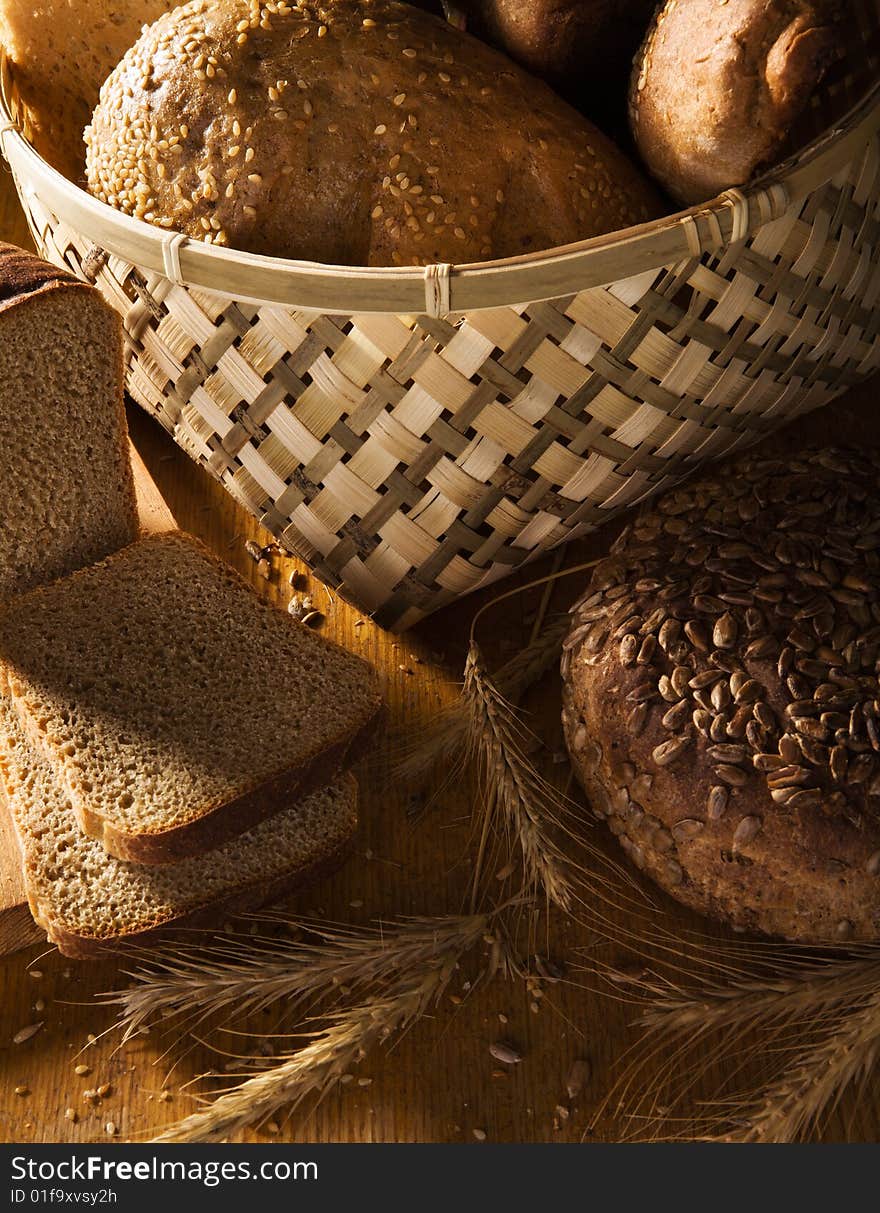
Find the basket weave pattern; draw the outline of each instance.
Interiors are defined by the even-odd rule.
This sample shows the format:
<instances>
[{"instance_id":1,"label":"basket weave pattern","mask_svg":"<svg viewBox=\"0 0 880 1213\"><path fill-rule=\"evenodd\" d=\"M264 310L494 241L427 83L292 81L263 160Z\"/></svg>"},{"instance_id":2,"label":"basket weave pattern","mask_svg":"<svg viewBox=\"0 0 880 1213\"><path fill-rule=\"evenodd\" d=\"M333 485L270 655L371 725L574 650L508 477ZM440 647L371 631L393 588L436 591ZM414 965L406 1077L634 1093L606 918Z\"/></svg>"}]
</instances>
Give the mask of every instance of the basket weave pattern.
<instances>
[{"instance_id":1,"label":"basket weave pattern","mask_svg":"<svg viewBox=\"0 0 880 1213\"><path fill-rule=\"evenodd\" d=\"M94 282L123 316L128 346L128 390L286 546L386 627L403 628L678 480L704 461L743 448L779 425L832 399L880 366L880 142L875 131L836 174L792 203L782 180L746 199L734 191L699 223L683 217L690 255L614 282L543 301L473 309L443 316L449 285L429 273L426 315L315 312L232 297L180 281L176 246L163 234L165 272L147 269L95 245L42 200L17 171L19 189L43 255ZM732 228L728 237L716 219L727 207Z\"/></svg>"}]
</instances>

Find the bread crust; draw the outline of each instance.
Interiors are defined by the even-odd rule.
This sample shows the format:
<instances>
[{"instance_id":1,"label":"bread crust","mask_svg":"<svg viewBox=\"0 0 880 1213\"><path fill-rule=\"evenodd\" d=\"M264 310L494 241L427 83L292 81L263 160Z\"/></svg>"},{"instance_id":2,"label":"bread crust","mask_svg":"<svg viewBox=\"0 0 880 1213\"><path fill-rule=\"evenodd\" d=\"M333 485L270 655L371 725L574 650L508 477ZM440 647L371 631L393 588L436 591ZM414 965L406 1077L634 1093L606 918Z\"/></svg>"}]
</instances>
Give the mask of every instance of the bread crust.
<instances>
[{"instance_id":1,"label":"bread crust","mask_svg":"<svg viewBox=\"0 0 880 1213\"><path fill-rule=\"evenodd\" d=\"M880 939L880 737L876 664L880 650L880 564L874 544L880 531L879 461L852 453L808 452L790 467L773 460L740 460L723 473L667 496L623 535L575 611L563 665L565 682L563 722L573 765L594 809L605 818L634 863L682 902L738 928L808 943ZM697 628L704 650L691 643L684 628ZM714 645L733 631L737 637L729 646ZM850 548L840 538L850 528Z\"/></svg>"},{"instance_id":2,"label":"bread crust","mask_svg":"<svg viewBox=\"0 0 880 1213\"><path fill-rule=\"evenodd\" d=\"M245 0L209 0L179 8L150 27L106 83L86 137L88 186L97 197L139 218L209 241L260 254L348 265L419 265L435 262L466 263L533 252L626 227L659 214L659 198L618 148L557 96L489 47L428 14L392 0L309 0L261 25ZM165 136L147 157L138 151L156 130Z\"/></svg>"},{"instance_id":3,"label":"bread crust","mask_svg":"<svg viewBox=\"0 0 880 1213\"><path fill-rule=\"evenodd\" d=\"M711 199L726 189L745 185L758 170L773 166L790 134L790 130L831 63L841 54L838 0L692 0L668 0L657 13L634 62L629 105L631 130L640 153L651 173L677 201L690 205Z\"/></svg>"}]
</instances>

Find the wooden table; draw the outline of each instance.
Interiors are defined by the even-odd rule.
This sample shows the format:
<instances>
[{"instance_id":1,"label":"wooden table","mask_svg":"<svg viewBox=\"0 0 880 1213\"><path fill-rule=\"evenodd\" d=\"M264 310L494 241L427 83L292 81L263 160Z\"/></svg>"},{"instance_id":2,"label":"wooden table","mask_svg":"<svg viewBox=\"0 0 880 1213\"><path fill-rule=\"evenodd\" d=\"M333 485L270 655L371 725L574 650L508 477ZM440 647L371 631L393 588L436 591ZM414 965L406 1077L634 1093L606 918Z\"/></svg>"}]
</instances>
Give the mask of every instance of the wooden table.
<instances>
[{"instance_id":1,"label":"wooden table","mask_svg":"<svg viewBox=\"0 0 880 1213\"><path fill-rule=\"evenodd\" d=\"M620 1140L627 1124L608 1115L588 1127L625 1051L635 1040L633 1008L567 983L546 985L544 1000L534 1006L524 982L498 980L468 998L463 976L433 1017L424 1020L391 1050L372 1054L357 1071L372 1082L342 1086L310 1114L298 1113L281 1129L282 1140L421 1142L475 1141L475 1129L494 1141ZM93 996L126 982L115 963L71 963L43 944L0 960L0 1139L19 1142L108 1140L104 1125L112 1121L120 1139L145 1139L193 1107L191 1080L217 1064L217 1056L190 1041L178 1043L156 1031L120 1049L112 1013L96 1004ZM363 779L362 826L356 855L340 874L291 903L291 912L322 913L335 920L363 923L396 915L456 913L463 905L469 877L471 790L460 784L445 789L437 806L418 821L411 811L419 791L392 778L395 747L390 740L372 760ZM336 599L328 613L326 633L368 658L381 672L393 729L417 732L457 691L470 619L481 599L470 599L401 638L386 635ZM180 525L202 538L271 600L286 601L292 561L280 561L273 582L262 580L244 548L246 538L266 539L257 525L147 417L133 408L129 419L134 443ZM529 591L510 599L487 618L480 635L492 664L519 648L529 635L542 591ZM866 386L831 414L799 424L797 438L864 434L867 418L876 437L876 387ZM871 1095L869 1086L859 1101L847 1100L827 1125L826 1140L874 1141L880 1132L880 1093ZM527 700L531 723L551 755L561 756L558 678L551 673ZM569 965L594 942L586 930L554 917L549 934L549 953ZM0 238L30 244L6 168L0 169ZM658 921L672 931L708 926L657 893ZM565 1100L564 1080L575 1058L588 1059L591 1074L579 1099ZM524 1057L516 1067L499 1066L488 1047L502 1037L514 1042ZM581 581L577 577L557 585L549 609L559 611L571 601ZM82 1101L83 1090L107 1082L112 1090L97 1108ZM568 551L567 562L602 549L607 534ZM12 1037L23 1026L42 1021L44 1026L29 1041L16 1045ZM326 602L324 589L312 578L310 588L320 603ZM271 1140L265 1131L256 1131L247 1140ZM78 1063L89 1064L89 1075L74 1074ZM63 1117L69 1106L77 1112L76 1124ZM164 1088L172 1093L167 1102L157 1097ZM555 764L561 779L568 768Z\"/></svg>"}]
</instances>

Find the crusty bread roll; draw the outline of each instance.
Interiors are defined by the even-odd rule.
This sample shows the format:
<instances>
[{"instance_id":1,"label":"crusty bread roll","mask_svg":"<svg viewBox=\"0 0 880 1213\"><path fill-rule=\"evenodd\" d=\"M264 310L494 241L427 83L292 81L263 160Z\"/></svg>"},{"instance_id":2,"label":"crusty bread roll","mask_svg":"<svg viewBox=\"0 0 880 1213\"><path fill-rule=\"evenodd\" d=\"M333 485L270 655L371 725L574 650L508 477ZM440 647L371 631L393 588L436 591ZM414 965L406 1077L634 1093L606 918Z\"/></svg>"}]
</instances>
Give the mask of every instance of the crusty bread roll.
<instances>
[{"instance_id":1,"label":"crusty bread roll","mask_svg":"<svg viewBox=\"0 0 880 1213\"><path fill-rule=\"evenodd\" d=\"M650 217L658 205L651 189L612 143L550 92L492 50L426 13L392 0L307 0L261 8L256 0L195 0L152 25L104 86L87 138L88 185L98 197L139 218L207 240L258 253L344 264L461 263L530 252L617 229Z\"/></svg>"},{"instance_id":2,"label":"crusty bread roll","mask_svg":"<svg viewBox=\"0 0 880 1213\"><path fill-rule=\"evenodd\" d=\"M841 53L836 22L839 0L669 0L660 7L635 61L630 94L630 124L639 152L654 177L679 201L689 205L709 200L726 188L742 186L760 169L772 167L790 133L791 126L806 105L830 63Z\"/></svg>"},{"instance_id":3,"label":"crusty bread roll","mask_svg":"<svg viewBox=\"0 0 880 1213\"><path fill-rule=\"evenodd\" d=\"M457 0L468 17L468 28L484 37L528 70L550 82L566 94L580 97L611 88L622 97L633 54L642 40L655 7L655 0Z\"/></svg>"},{"instance_id":4,"label":"crusty bread roll","mask_svg":"<svg viewBox=\"0 0 880 1213\"><path fill-rule=\"evenodd\" d=\"M28 117L35 149L49 162L72 180L83 178L85 151L82 134L95 106L102 83L137 38L143 26L174 7L179 0L28 0L0 0L0 40L11 60L15 82Z\"/></svg>"},{"instance_id":5,"label":"crusty bread roll","mask_svg":"<svg viewBox=\"0 0 880 1213\"><path fill-rule=\"evenodd\" d=\"M877 940L880 932L880 455L817 449L790 463L750 456L666 496L625 530L575 609L564 657L564 724L572 762L594 809L605 817L632 860L680 901L737 926L799 941Z\"/></svg>"}]
</instances>

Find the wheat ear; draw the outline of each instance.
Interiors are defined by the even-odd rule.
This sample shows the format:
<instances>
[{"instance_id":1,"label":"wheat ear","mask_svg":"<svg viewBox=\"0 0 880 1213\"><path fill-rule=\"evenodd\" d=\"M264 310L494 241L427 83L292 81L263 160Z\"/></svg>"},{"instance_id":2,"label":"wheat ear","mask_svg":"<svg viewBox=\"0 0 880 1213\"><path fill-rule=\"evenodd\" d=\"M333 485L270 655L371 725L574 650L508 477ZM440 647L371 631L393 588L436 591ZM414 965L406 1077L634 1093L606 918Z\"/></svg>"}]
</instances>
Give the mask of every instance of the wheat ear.
<instances>
[{"instance_id":1,"label":"wheat ear","mask_svg":"<svg viewBox=\"0 0 880 1213\"><path fill-rule=\"evenodd\" d=\"M463 953L482 940L490 922L488 916L477 915L462 921L436 948L434 954L410 970L398 969L384 992L363 1000L357 1005L327 1015L327 1026L314 1034L307 1045L272 1067L256 1074L215 1098L208 1106L183 1119L154 1139L158 1142L205 1142L227 1137L254 1123L260 1123L288 1104L294 1108L310 1095L324 1096L341 1077L359 1063L372 1048L413 1025L444 993Z\"/></svg>"}]
</instances>

